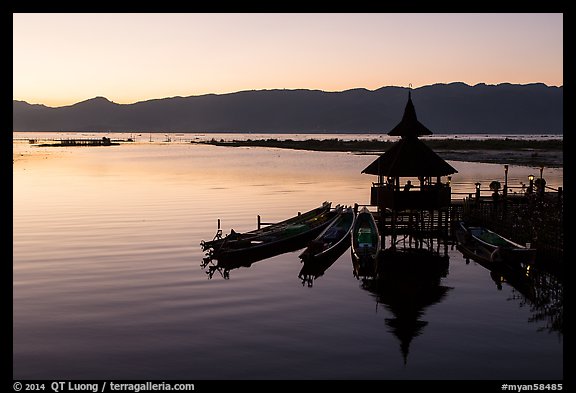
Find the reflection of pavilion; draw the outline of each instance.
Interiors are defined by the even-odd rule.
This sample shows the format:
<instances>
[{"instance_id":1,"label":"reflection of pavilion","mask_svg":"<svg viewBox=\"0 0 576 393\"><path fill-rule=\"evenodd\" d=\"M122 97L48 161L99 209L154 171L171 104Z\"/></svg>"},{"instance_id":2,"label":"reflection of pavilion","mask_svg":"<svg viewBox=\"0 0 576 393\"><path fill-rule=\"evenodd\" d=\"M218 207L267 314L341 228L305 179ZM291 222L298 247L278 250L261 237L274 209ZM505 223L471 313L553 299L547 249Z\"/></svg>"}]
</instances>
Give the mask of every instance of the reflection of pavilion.
<instances>
[{"instance_id":1,"label":"reflection of pavilion","mask_svg":"<svg viewBox=\"0 0 576 393\"><path fill-rule=\"evenodd\" d=\"M390 318L386 318L385 322L389 329L400 341L400 347L404 362L406 364L412 340L421 334L428 322L421 320L427 308L432 305L441 302L452 288L441 285L441 278L447 276L448 258L434 254L414 256L416 255L408 255L397 256L403 260L386 265L385 271L379 271L379 279L368 279L363 281L362 288L372 293L376 300L377 304L382 304L394 315ZM428 267L423 271L422 266Z\"/></svg>"},{"instance_id":2,"label":"reflection of pavilion","mask_svg":"<svg viewBox=\"0 0 576 393\"><path fill-rule=\"evenodd\" d=\"M390 247L380 253L374 278L363 280L362 287L373 294L378 304L382 304L394 315L384 320L390 331L399 339L401 351L406 365L411 341L421 334L428 322L421 320L426 308L441 301L451 288L440 285L441 278L448 274L449 260L446 242L444 246L444 254L440 253L440 240L434 248L434 239L447 239L451 220L450 216L451 196L450 180L443 182L442 177L457 173L455 169L418 138L422 136L432 135L431 131L418 121L410 93L401 121L387 135L402 137L361 172L378 176L378 181L372 184L370 204L379 210L376 214L384 246L386 236L390 237Z\"/></svg>"}]
</instances>

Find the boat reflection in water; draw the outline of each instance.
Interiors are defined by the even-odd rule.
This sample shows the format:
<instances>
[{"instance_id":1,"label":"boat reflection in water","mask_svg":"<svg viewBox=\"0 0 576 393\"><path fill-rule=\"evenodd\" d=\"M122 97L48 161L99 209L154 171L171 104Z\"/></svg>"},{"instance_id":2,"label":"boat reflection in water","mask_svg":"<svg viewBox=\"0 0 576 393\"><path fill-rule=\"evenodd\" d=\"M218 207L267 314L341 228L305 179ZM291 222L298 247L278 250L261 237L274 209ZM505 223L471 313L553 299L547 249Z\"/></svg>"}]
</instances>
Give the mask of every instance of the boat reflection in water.
<instances>
[{"instance_id":1,"label":"boat reflection in water","mask_svg":"<svg viewBox=\"0 0 576 393\"><path fill-rule=\"evenodd\" d=\"M353 271L353 275L356 279L360 280L364 280L371 279L376 277L376 271L377 265L375 261L364 259L359 258L351 251L351 256Z\"/></svg>"},{"instance_id":2,"label":"boat reflection in water","mask_svg":"<svg viewBox=\"0 0 576 393\"><path fill-rule=\"evenodd\" d=\"M302 280L302 286L306 285L312 288L314 280L315 280L324 275L327 269L331 267L335 262L337 260L343 255L347 248L341 247L341 250L326 257L322 258L302 259L303 265L297 277Z\"/></svg>"},{"instance_id":3,"label":"boat reflection in water","mask_svg":"<svg viewBox=\"0 0 576 393\"><path fill-rule=\"evenodd\" d=\"M389 331L398 338L404 363L407 364L411 341L421 334L429 322L422 320L427 308L442 301L453 288L441 285L441 279L447 276L448 272L449 259L447 255L440 255L424 250L398 251L390 252L384 250L379 260L377 277L362 279L361 287L373 295L378 305L382 305L393 315L389 318L384 319Z\"/></svg>"},{"instance_id":4,"label":"boat reflection in water","mask_svg":"<svg viewBox=\"0 0 576 393\"><path fill-rule=\"evenodd\" d=\"M544 323L544 327L537 329L563 334L563 286L561 278L562 273L546 270L535 258L535 251L521 246L516 247L512 252L517 252L516 258L509 258L495 259L478 249L474 244L467 241L465 229L456 232L458 240L457 248L463 255L467 265L472 260L487 269L498 290L502 290L504 282L512 288L512 300L518 300L520 307L529 306L532 315L528 322Z\"/></svg>"},{"instance_id":5,"label":"boat reflection in water","mask_svg":"<svg viewBox=\"0 0 576 393\"><path fill-rule=\"evenodd\" d=\"M208 256L203 259L201 264L201 268L205 269L206 275L207 273L209 279L213 279L212 278L217 271L223 279L230 279L230 271L236 269L243 267L249 267L256 261L252 260L245 260L239 259L232 261L228 261L224 262L218 261Z\"/></svg>"},{"instance_id":6,"label":"boat reflection in water","mask_svg":"<svg viewBox=\"0 0 576 393\"><path fill-rule=\"evenodd\" d=\"M555 332L563 336L563 285L560 273L547 271L538 265L526 264L513 265L503 264L490 264L474 259L478 263L488 270L497 290L501 291L506 284L511 287L512 295L510 299L518 302L520 307L526 307L530 309L531 316L528 321L534 323L544 324L537 331ZM470 263L470 259L466 257L466 264Z\"/></svg>"},{"instance_id":7,"label":"boat reflection in water","mask_svg":"<svg viewBox=\"0 0 576 393\"><path fill-rule=\"evenodd\" d=\"M207 273L210 279L216 271L220 272L224 278L228 280L230 270L241 267L248 267L255 262L285 253L298 250L306 246L308 242L324 231L328 227L338 218L343 210L343 206L339 205L331 209L331 202L324 202L321 206L283 221L268 226L244 233L239 233L232 230L229 234L222 238L222 232L219 225L213 240L209 241L203 241L199 244L206 253L201 264L202 268L207 269Z\"/></svg>"}]
</instances>

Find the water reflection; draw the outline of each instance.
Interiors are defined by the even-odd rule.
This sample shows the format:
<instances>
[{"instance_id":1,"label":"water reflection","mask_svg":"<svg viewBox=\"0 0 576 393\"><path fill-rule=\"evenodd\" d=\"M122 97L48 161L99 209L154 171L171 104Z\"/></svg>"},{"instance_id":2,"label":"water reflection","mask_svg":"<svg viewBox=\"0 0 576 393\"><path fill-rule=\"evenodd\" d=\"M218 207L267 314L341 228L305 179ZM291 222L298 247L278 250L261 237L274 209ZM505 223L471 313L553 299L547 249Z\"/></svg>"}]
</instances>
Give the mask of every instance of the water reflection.
<instances>
[{"instance_id":1,"label":"water reflection","mask_svg":"<svg viewBox=\"0 0 576 393\"><path fill-rule=\"evenodd\" d=\"M536 330L558 333L563 336L563 284L559 273L554 273L532 265L522 265L518 266L487 264L481 261L475 261L489 270L489 274L495 285L496 290L502 291L504 283L511 287L512 295L508 300L517 301L520 307L529 307L531 315L527 322L544 324ZM470 263L470 259L466 258L466 264Z\"/></svg>"},{"instance_id":2,"label":"water reflection","mask_svg":"<svg viewBox=\"0 0 576 393\"><path fill-rule=\"evenodd\" d=\"M533 322L544 323L544 326L537 330L541 331L556 332L563 336L563 283L553 274L533 269L527 273L529 285L524 287L512 284L513 288L513 299L518 300L521 307L526 305L530 307L532 315L528 322Z\"/></svg>"},{"instance_id":3,"label":"water reflection","mask_svg":"<svg viewBox=\"0 0 576 393\"><path fill-rule=\"evenodd\" d=\"M350 154L223 148L185 144L136 143L111 149L35 148L15 145L15 155L26 154L15 161L13 173L13 327L13 375L21 379L51 379L62 375L75 379L145 378L270 379L424 379L456 376L463 379L562 379L562 348L555 336L536 332L527 306L520 308L515 301L505 301L512 293L506 281L500 293L481 266L452 266L461 258L451 253L451 274L441 283L457 287L441 304L423 309L425 314L415 320L429 322L410 343L409 374L400 369L399 339L387 331L384 318L397 318L381 305L375 315L375 301L352 276L348 251L328 269L312 289L302 287L297 275L301 267L296 253L242 266L242 262L218 266L211 281L199 266L203 256L197 242L215 233L217 217L241 232L253 228L258 213L268 221L276 221L324 200L337 197L336 203L367 202L372 179L358 173L375 158ZM473 180L488 184L501 166L470 164L477 171L470 175L458 164L458 192L473 189ZM419 353L419 344L427 343L429 353ZM462 319L480 309L479 319ZM511 313L509 321L491 319ZM554 182L562 184L561 169ZM229 274L232 281L222 279L220 274ZM478 282L478 270L486 281ZM297 192L283 193L289 187ZM435 321L442 320L442 330Z\"/></svg>"},{"instance_id":4,"label":"water reflection","mask_svg":"<svg viewBox=\"0 0 576 393\"><path fill-rule=\"evenodd\" d=\"M349 243L344 247L340 247L340 249L322 258L306 258L302 259L303 265L297 277L302 280L302 284L312 288L314 280L315 280L324 275L327 269L331 267L345 252L349 247Z\"/></svg>"},{"instance_id":5,"label":"water reflection","mask_svg":"<svg viewBox=\"0 0 576 393\"><path fill-rule=\"evenodd\" d=\"M204 269L209 279L212 279L215 273L219 273L220 276L225 279L230 279L230 271L236 269L243 267L250 267L254 261L248 261L238 260L223 262L215 260L210 257L205 257L201 264L201 268Z\"/></svg>"},{"instance_id":6,"label":"water reflection","mask_svg":"<svg viewBox=\"0 0 576 393\"><path fill-rule=\"evenodd\" d=\"M317 272L312 274L322 274L329 266L322 266L328 262L332 264L335 260L349 244L349 229L354 220L354 211L350 208L344 208L341 204L331 209L331 202L324 202L321 206L278 223L266 224L265 228L260 226L260 221L257 229L244 233L240 233L233 230L223 238L220 224L213 240L206 242L202 240L201 245L206 254L201 267L208 268L207 273L211 279L215 271L220 271L223 277L227 279L231 269L244 266L249 267L252 263L308 246L299 257L310 262L305 266L311 269L322 269L322 273ZM211 262L217 260L216 264Z\"/></svg>"},{"instance_id":7,"label":"water reflection","mask_svg":"<svg viewBox=\"0 0 576 393\"><path fill-rule=\"evenodd\" d=\"M361 288L371 293L374 297L378 305L383 305L393 316L384 320L389 332L396 336L399 341L404 364L407 364L411 341L422 334L429 321L422 320L427 308L442 301L453 288L441 285L441 279L448 275L448 257L444 255L440 256L433 253L386 253L379 262L377 278L362 278Z\"/></svg>"},{"instance_id":8,"label":"water reflection","mask_svg":"<svg viewBox=\"0 0 576 393\"><path fill-rule=\"evenodd\" d=\"M306 258L301 260L302 266L298 276L304 286L312 287L314 281L320 277L343 255L347 248L342 248L322 258ZM217 273L224 279L230 279L230 271L241 268L247 268L251 267L253 263L270 258L268 256L257 258L238 258L231 260L220 261L208 255L202 259L201 267L210 279ZM276 252L273 256L279 254L284 252Z\"/></svg>"},{"instance_id":9,"label":"water reflection","mask_svg":"<svg viewBox=\"0 0 576 393\"><path fill-rule=\"evenodd\" d=\"M362 279L362 280L374 278L376 274L377 267L375 261L367 258L358 258L351 249L351 257L353 269L353 276L357 279Z\"/></svg>"}]
</instances>

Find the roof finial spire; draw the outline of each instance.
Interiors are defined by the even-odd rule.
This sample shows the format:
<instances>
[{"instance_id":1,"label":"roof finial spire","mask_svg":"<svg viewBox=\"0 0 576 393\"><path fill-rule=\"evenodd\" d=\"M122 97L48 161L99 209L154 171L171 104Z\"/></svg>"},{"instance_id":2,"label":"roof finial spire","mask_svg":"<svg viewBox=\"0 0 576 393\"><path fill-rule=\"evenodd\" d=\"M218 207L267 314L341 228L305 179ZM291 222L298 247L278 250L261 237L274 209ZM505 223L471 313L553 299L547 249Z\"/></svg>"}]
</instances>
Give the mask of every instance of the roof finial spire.
<instances>
[{"instance_id":1,"label":"roof finial spire","mask_svg":"<svg viewBox=\"0 0 576 393\"><path fill-rule=\"evenodd\" d=\"M408 98L402 119L387 135L394 136L403 136L401 137L415 136L415 137L427 135L432 135L432 132L417 120L415 109L411 99L411 89L412 85L410 82L409 87L409 94Z\"/></svg>"}]
</instances>

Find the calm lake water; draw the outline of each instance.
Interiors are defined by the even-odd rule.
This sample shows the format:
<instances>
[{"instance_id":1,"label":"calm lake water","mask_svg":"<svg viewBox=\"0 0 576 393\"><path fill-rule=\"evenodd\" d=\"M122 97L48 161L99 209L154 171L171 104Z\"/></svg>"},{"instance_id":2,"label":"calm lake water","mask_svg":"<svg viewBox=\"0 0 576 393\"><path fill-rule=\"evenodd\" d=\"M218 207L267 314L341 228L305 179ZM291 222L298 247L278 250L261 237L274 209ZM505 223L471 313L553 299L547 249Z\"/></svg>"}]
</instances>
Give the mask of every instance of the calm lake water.
<instances>
[{"instance_id":1,"label":"calm lake water","mask_svg":"<svg viewBox=\"0 0 576 393\"><path fill-rule=\"evenodd\" d=\"M13 197L13 378L17 379L316 379L561 380L563 376L563 336L553 324L558 317L542 299L551 288L531 287L530 291L506 281L499 287L488 270L472 261L468 264L457 249L449 248L449 273L427 286L431 291L406 291L400 283L375 293L354 277L348 250L308 287L298 276L301 266L297 250L230 271L229 280L215 272L211 279L201 264L204 254L198 244L213 237L220 218L224 232L253 230L258 214L265 221L278 221L320 205L324 200L337 204L369 204L370 185L376 177L359 173L377 156L258 148L233 148L158 141L150 143L145 134L132 143L106 147L41 147L14 142ZM504 171L501 165L448 161L459 172L451 178L455 199L473 191L475 182L503 181ZM530 173L539 174L537 168L510 166L508 183L519 186ZM563 185L563 168L545 169L543 174L551 188ZM413 329L401 323L409 313ZM410 278L398 277L399 283Z\"/></svg>"}]
</instances>

